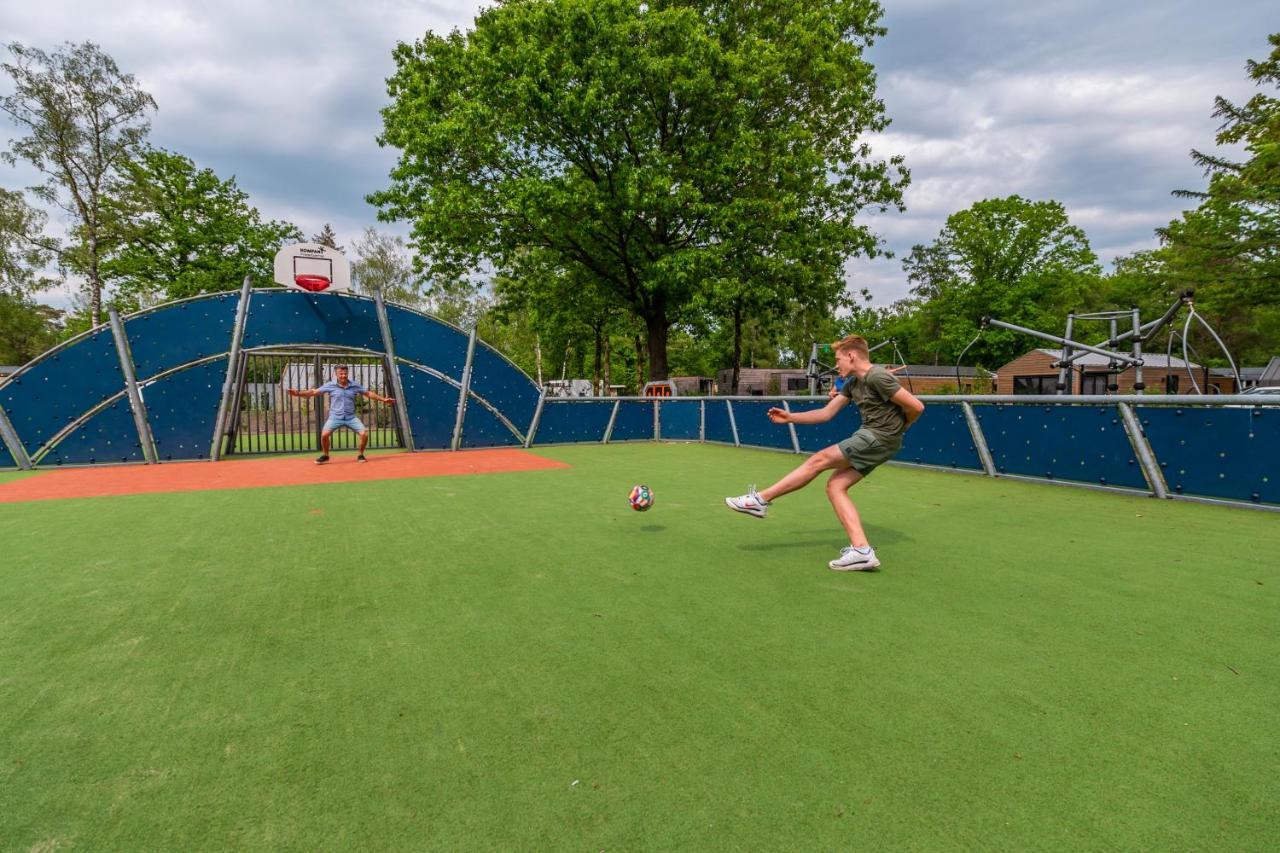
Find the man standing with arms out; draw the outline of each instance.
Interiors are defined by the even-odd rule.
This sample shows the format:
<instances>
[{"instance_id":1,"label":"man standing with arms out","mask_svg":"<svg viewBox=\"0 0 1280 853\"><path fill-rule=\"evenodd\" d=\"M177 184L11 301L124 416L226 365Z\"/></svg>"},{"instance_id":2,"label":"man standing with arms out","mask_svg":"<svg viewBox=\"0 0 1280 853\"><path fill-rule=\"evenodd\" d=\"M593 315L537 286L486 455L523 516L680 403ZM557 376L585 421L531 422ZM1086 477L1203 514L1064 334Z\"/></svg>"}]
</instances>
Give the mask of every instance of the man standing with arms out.
<instances>
[{"instance_id":1,"label":"man standing with arms out","mask_svg":"<svg viewBox=\"0 0 1280 853\"><path fill-rule=\"evenodd\" d=\"M303 390L288 389L289 396L308 398L328 394L330 399L329 413L321 434L322 454L316 460L316 464L326 464L329 460L332 433L338 428L345 427L354 430L359 436L357 461L363 463L367 461L364 453L368 439L368 429L355 414L355 398L361 396L386 404L394 403L394 398L381 396L349 380L349 372L347 366L338 366L335 371L336 379L326 383L316 389Z\"/></svg>"},{"instance_id":2,"label":"man standing with arms out","mask_svg":"<svg viewBox=\"0 0 1280 853\"><path fill-rule=\"evenodd\" d=\"M862 417L862 426L849 438L816 453L772 486L758 492L753 488L744 496L726 498L726 504L734 510L761 518L766 517L769 505L779 497L804 487L825 470L833 472L827 483L827 495L851 542L838 557L827 564L833 571L875 570L880 564L865 535L858 512L848 494L850 488L896 454L901 449L903 432L923 413L924 404L902 386L889 371L870 362L867 340L857 335L850 335L834 344L837 372L845 381L839 393L822 409L793 413L774 407L767 412L774 424L815 424L829 421L852 401L858 406Z\"/></svg>"}]
</instances>

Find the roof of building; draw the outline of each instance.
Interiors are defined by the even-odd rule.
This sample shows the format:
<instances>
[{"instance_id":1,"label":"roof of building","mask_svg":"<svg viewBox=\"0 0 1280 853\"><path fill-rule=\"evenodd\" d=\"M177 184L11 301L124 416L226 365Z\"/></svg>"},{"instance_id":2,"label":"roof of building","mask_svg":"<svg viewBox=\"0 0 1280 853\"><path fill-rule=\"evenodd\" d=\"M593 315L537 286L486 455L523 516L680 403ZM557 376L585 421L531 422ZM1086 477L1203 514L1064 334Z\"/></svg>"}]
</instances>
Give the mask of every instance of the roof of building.
<instances>
[{"instance_id":1,"label":"roof of building","mask_svg":"<svg viewBox=\"0 0 1280 853\"><path fill-rule=\"evenodd\" d=\"M1280 356L1274 356L1270 361L1259 378L1259 384L1264 385L1280 385Z\"/></svg>"},{"instance_id":2,"label":"roof of building","mask_svg":"<svg viewBox=\"0 0 1280 853\"><path fill-rule=\"evenodd\" d=\"M1240 367L1238 369L1241 379L1245 381L1256 381L1260 379L1267 367ZM1217 368L1210 368L1210 374L1214 376L1230 377L1234 376L1231 367L1219 367Z\"/></svg>"},{"instance_id":3,"label":"roof of building","mask_svg":"<svg viewBox=\"0 0 1280 853\"><path fill-rule=\"evenodd\" d=\"M1176 356L1169 356L1164 353L1144 353L1142 357L1145 368L1184 368L1188 366L1188 362ZM1083 367L1107 367L1111 361L1108 357L1093 353L1087 353L1075 359L1072 364ZM1041 348L1036 351L1052 356L1056 359L1062 358L1062 350ZM1189 363L1194 368L1200 368L1199 364ZM1122 363L1121 367L1128 367Z\"/></svg>"},{"instance_id":4,"label":"roof of building","mask_svg":"<svg viewBox=\"0 0 1280 853\"><path fill-rule=\"evenodd\" d=\"M960 376L972 378L977 375L977 368L972 366L932 365L908 364L902 369L896 371L896 375L901 376L928 377L955 378L958 372Z\"/></svg>"}]
</instances>

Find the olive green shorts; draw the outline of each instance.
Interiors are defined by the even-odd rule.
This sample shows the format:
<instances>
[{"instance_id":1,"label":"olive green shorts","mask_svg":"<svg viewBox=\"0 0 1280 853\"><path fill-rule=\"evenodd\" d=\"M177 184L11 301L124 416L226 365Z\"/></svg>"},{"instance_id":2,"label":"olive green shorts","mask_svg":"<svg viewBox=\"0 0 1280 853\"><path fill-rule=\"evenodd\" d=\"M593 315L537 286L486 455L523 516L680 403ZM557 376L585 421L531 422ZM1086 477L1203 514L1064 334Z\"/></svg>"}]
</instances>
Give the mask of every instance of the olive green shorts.
<instances>
[{"instance_id":1,"label":"olive green shorts","mask_svg":"<svg viewBox=\"0 0 1280 853\"><path fill-rule=\"evenodd\" d=\"M838 443L838 447L852 467L865 477L880 465L890 460L901 448L901 440L894 442L887 441L878 434L866 429L859 429L850 437Z\"/></svg>"}]
</instances>

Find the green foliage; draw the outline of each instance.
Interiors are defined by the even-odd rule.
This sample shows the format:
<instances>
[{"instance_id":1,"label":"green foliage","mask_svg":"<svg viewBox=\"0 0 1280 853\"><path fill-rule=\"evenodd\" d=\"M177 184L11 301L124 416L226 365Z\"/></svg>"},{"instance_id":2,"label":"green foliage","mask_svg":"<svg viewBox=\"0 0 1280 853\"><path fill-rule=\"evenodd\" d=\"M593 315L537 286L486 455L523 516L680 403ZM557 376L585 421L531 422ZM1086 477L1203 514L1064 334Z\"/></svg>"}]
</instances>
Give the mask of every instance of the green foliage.
<instances>
[{"instance_id":1,"label":"green foliage","mask_svg":"<svg viewBox=\"0 0 1280 853\"><path fill-rule=\"evenodd\" d=\"M344 251L343 247L336 243L336 235L329 223L325 223L320 233L312 236L310 242L331 248L340 252Z\"/></svg>"},{"instance_id":2,"label":"green foliage","mask_svg":"<svg viewBox=\"0 0 1280 853\"><path fill-rule=\"evenodd\" d=\"M222 180L209 169L200 169L187 157L160 149L148 149L124 166L122 180L102 206L116 236L101 267L103 278L113 283L122 302L143 302L157 298L174 299L237 288L247 274L263 285L271 281L273 257L281 245L302 239L296 226L276 221L263 222L258 211L248 203L248 196L236 186L234 178Z\"/></svg>"},{"instance_id":3,"label":"green foliage","mask_svg":"<svg viewBox=\"0 0 1280 853\"><path fill-rule=\"evenodd\" d=\"M46 218L45 214L29 206L20 192L15 192L0 188L0 293L22 294L46 288L55 282L41 275L41 269L51 260L52 252L46 247L50 244L42 234Z\"/></svg>"},{"instance_id":4,"label":"green foliage","mask_svg":"<svg viewBox=\"0 0 1280 853\"><path fill-rule=\"evenodd\" d=\"M370 226L353 244L355 258L352 262L352 281L354 289L369 296L380 294L389 302L426 309L431 308L424 295L428 284L414 271L412 258L402 237L381 233Z\"/></svg>"},{"instance_id":5,"label":"green foliage","mask_svg":"<svg viewBox=\"0 0 1280 853\"><path fill-rule=\"evenodd\" d=\"M21 293L0 289L0 364L13 365L25 363L56 344L59 338L61 311L35 302Z\"/></svg>"}]
</instances>

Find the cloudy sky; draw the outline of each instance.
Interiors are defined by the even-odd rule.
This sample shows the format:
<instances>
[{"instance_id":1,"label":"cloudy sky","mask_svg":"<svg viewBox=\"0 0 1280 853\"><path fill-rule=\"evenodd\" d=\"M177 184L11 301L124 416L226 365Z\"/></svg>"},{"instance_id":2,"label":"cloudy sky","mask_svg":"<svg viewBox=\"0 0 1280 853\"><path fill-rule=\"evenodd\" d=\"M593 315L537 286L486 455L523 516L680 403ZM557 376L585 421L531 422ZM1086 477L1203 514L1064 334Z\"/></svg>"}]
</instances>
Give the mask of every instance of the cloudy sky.
<instances>
[{"instance_id":1,"label":"cloudy sky","mask_svg":"<svg viewBox=\"0 0 1280 853\"><path fill-rule=\"evenodd\" d=\"M871 289L878 303L889 303L907 292L899 261L914 243L932 240L949 214L983 198L1013 195L1062 201L1104 261L1154 244L1152 232L1183 208L1169 191L1203 185L1187 151L1213 145L1212 97L1244 100L1253 92L1243 70L1245 59L1264 56L1267 33L1280 28L1274 0L1037 0L884 0L888 35L871 49L892 126L876 143L878 152L904 154L913 176L906 211L868 218L899 258L850 263L850 284ZM233 175L266 217L293 221L309 235L330 221L344 244L376 220L364 194L384 186L395 154L375 145L394 44L470 25L481 4L470 2L228 0L217 4L181 0L50 0L15 2L0 8L0 39L51 49L62 41L95 41L157 99L151 143L186 155L224 177ZM13 189L34 182L32 172L0 165L0 185ZM0 144L6 144L13 130L0 119ZM47 301L65 305L66 295L53 294Z\"/></svg>"}]
</instances>

